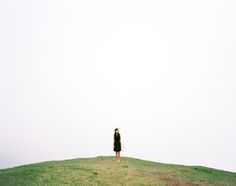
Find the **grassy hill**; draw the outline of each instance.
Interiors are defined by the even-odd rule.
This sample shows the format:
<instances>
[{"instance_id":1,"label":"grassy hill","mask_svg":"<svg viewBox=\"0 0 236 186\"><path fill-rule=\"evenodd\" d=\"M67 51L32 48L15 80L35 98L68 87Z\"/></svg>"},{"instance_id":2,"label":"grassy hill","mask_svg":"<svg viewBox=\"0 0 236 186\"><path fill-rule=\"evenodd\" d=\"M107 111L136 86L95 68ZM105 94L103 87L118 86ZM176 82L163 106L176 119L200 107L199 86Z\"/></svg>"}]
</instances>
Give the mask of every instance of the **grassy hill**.
<instances>
[{"instance_id":1,"label":"grassy hill","mask_svg":"<svg viewBox=\"0 0 236 186\"><path fill-rule=\"evenodd\" d=\"M57 185L100 185L102 186L111 185L167 185L171 186L178 185L182 186L189 185L187 186L195 185L193 186L201 185L208 186L206 185L219 186L231 186L236 185L236 173L228 172L220 170L199 166L186 166L180 165L159 163L155 162L126 157L122 157L120 163L115 163L115 157L111 156L100 156L95 158L81 158L68 160L54 161L50 161L20 166L12 168L0 169L0 186L9 186L13 185L20 186L35 186L48 185L52 186Z\"/></svg>"}]
</instances>

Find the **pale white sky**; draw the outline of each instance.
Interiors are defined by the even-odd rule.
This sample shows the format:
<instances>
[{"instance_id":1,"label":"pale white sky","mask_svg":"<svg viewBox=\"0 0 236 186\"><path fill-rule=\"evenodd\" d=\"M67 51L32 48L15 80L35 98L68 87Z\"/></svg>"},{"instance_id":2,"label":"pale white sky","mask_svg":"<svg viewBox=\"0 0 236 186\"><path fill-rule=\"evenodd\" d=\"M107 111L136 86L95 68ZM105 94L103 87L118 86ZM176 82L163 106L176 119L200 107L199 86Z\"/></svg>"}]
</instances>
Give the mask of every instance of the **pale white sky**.
<instances>
[{"instance_id":1,"label":"pale white sky","mask_svg":"<svg viewBox=\"0 0 236 186\"><path fill-rule=\"evenodd\" d=\"M121 155L167 163L208 166L236 172L236 116L236 73L236 0L179 0L151 1L127 0L113 1L43 0L39 1L25 0L1 0L0 5L0 150L0 168L43 161L107 155L114 155L112 143L114 128L119 127L122 139L122 150Z\"/></svg>"}]
</instances>

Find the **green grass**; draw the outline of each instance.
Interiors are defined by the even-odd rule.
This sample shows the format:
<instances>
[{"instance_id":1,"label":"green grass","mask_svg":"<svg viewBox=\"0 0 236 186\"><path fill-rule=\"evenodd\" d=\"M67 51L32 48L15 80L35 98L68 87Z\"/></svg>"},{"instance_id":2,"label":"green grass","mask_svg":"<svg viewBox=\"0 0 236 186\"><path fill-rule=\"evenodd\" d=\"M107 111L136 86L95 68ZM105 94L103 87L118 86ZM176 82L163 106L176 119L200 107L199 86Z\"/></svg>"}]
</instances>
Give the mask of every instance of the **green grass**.
<instances>
[{"instance_id":1,"label":"green grass","mask_svg":"<svg viewBox=\"0 0 236 186\"><path fill-rule=\"evenodd\" d=\"M167 164L148 161L127 157L121 157L121 162L116 164L114 156L100 156L95 158L82 158L58 161L50 161L20 166L12 168L0 169L0 186L42 186L75 185L97 185L101 186L112 185L140 185L138 186L146 185L175 186L173 185L185 186L231 186L236 185L236 173L230 172L199 166L188 166L171 164Z\"/></svg>"}]
</instances>

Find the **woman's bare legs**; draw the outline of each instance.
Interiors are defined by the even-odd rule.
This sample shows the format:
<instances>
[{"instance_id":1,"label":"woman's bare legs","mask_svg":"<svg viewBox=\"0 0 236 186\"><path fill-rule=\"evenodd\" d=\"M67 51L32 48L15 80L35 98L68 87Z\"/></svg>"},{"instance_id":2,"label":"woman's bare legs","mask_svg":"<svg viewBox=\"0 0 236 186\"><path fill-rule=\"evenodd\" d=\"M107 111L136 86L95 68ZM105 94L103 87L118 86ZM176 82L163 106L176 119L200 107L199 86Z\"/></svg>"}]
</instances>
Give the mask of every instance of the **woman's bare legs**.
<instances>
[{"instance_id":1,"label":"woman's bare legs","mask_svg":"<svg viewBox=\"0 0 236 186\"><path fill-rule=\"evenodd\" d=\"M120 160L120 152L118 152L118 160Z\"/></svg>"},{"instance_id":2,"label":"woman's bare legs","mask_svg":"<svg viewBox=\"0 0 236 186\"><path fill-rule=\"evenodd\" d=\"M120 152L117 152L117 162L120 162Z\"/></svg>"},{"instance_id":3,"label":"woman's bare legs","mask_svg":"<svg viewBox=\"0 0 236 186\"><path fill-rule=\"evenodd\" d=\"M120 152L116 152L116 162L120 162Z\"/></svg>"},{"instance_id":4,"label":"woman's bare legs","mask_svg":"<svg viewBox=\"0 0 236 186\"><path fill-rule=\"evenodd\" d=\"M116 160L118 160L118 152L116 152Z\"/></svg>"}]
</instances>

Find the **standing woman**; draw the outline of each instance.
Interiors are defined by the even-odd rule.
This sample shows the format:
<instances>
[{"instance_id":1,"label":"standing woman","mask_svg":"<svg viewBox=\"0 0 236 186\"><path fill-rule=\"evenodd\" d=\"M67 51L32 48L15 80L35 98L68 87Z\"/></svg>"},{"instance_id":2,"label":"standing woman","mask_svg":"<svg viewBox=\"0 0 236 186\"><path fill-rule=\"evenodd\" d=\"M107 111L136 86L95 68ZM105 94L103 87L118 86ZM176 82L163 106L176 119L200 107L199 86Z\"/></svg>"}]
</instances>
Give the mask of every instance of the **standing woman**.
<instances>
[{"instance_id":1,"label":"standing woman","mask_svg":"<svg viewBox=\"0 0 236 186\"><path fill-rule=\"evenodd\" d=\"M120 135L119 130L118 128L115 129L114 138L114 150L116 153L116 161L119 162L120 162L120 158L121 144L121 139Z\"/></svg>"}]
</instances>

